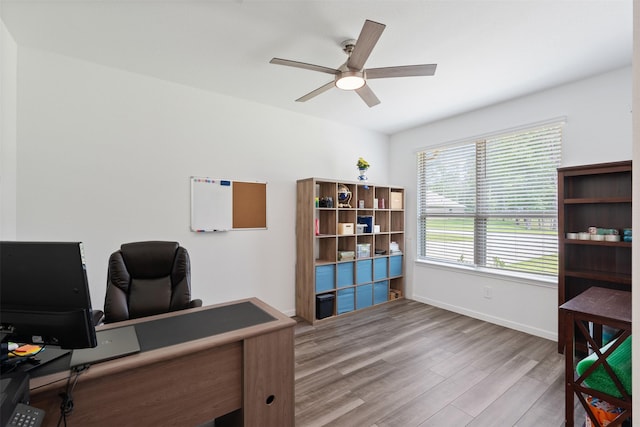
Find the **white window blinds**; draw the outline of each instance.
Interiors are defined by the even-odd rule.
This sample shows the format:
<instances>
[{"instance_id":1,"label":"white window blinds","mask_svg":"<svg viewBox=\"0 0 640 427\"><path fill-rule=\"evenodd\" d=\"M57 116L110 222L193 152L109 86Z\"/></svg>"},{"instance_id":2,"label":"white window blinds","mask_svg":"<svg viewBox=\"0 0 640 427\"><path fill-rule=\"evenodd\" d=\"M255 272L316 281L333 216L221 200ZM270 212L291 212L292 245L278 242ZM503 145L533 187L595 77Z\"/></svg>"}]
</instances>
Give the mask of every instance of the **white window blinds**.
<instances>
[{"instance_id":1,"label":"white window blinds","mask_svg":"<svg viewBox=\"0 0 640 427\"><path fill-rule=\"evenodd\" d=\"M418 153L418 258L496 269L547 275L557 275L557 169L560 165L562 124L555 123L492 137L484 138L437 149L428 149Z\"/></svg>"}]
</instances>

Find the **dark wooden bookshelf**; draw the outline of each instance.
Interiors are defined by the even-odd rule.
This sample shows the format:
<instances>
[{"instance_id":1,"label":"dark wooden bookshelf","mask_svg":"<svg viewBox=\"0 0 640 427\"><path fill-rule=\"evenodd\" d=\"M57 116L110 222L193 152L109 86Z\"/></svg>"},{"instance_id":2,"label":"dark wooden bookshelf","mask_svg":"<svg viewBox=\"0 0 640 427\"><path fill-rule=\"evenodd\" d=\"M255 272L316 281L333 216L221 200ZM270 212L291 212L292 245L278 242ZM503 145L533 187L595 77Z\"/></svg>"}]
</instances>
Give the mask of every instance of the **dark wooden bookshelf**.
<instances>
[{"instance_id":1,"label":"dark wooden bookshelf","mask_svg":"<svg viewBox=\"0 0 640 427\"><path fill-rule=\"evenodd\" d=\"M632 161L607 163L558 168L559 265L558 284L558 307L593 286L604 288L631 291L631 242L623 242L623 230L632 228ZM589 227L595 227L619 230L621 242L567 239L567 233L587 232ZM560 312L558 318L558 352L564 352L565 332L565 320ZM580 343L576 343L576 350L580 348Z\"/></svg>"}]
</instances>

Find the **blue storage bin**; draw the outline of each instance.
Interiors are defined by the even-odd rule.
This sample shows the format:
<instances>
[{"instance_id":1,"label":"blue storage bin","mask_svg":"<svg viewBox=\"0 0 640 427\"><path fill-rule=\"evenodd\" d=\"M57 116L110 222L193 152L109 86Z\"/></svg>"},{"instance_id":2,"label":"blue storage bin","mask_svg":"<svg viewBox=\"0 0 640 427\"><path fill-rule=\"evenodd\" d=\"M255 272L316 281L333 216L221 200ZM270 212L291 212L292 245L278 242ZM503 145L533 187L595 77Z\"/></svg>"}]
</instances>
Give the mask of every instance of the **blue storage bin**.
<instances>
[{"instance_id":1,"label":"blue storage bin","mask_svg":"<svg viewBox=\"0 0 640 427\"><path fill-rule=\"evenodd\" d=\"M389 259L389 277L401 276L402 274L402 262L403 256L401 255L397 255L395 256L391 256Z\"/></svg>"},{"instance_id":2,"label":"blue storage bin","mask_svg":"<svg viewBox=\"0 0 640 427\"><path fill-rule=\"evenodd\" d=\"M388 301L388 293L389 281L380 281L382 282L377 282L373 284L374 288L373 293L374 304L379 304Z\"/></svg>"},{"instance_id":3,"label":"blue storage bin","mask_svg":"<svg viewBox=\"0 0 640 427\"><path fill-rule=\"evenodd\" d=\"M337 314L342 314L348 312L353 311L355 306L354 303L354 288L350 288L337 291Z\"/></svg>"},{"instance_id":4,"label":"blue storage bin","mask_svg":"<svg viewBox=\"0 0 640 427\"><path fill-rule=\"evenodd\" d=\"M356 287L356 309L361 309L372 305L373 297L373 284L369 284L363 285Z\"/></svg>"},{"instance_id":5,"label":"blue storage bin","mask_svg":"<svg viewBox=\"0 0 640 427\"><path fill-rule=\"evenodd\" d=\"M340 288L354 285L354 262L348 262L344 263L337 264L337 287Z\"/></svg>"},{"instance_id":6,"label":"blue storage bin","mask_svg":"<svg viewBox=\"0 0 640 427\"><path fill-rule=\"evenodd\" d=\"M373 281L372 276L372 262L371 258L366 260L356 261L356 283L361 284Z\"/></svg>"},{"instance_id":7,"label":"blue storage bin","mask_svg":"<svg viewBox=\"0 0 640 427\"><path fill-rule=\"evenodd\" d=\"M375 258L373 262L374 267L373 280L380 280L385 279L390 276L388 276L388 262L387 257Z\"/></svg>"},{"instance_id":8,"label":"blue storage bin","mask_svg":"<svg viewBox=\"0 0 640 427\"><path fill-rule=\"evenodd\" d=\"M335 265L330 265L316 266L315 277L315 281L316 293L320 293L326 291L331 290L335 288Z\"/></svg>"}]
</instances>

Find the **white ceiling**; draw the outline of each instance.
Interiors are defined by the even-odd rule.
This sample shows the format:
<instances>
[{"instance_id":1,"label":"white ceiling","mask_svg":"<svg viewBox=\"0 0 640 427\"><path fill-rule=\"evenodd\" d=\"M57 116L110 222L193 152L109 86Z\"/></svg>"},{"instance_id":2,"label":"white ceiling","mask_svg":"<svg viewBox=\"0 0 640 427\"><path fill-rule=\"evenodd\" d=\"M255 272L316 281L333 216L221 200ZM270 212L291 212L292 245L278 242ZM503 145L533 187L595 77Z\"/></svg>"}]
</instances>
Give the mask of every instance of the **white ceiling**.
<instances>
[{"instance_id":1,"label":"white ceiling","mask_svg":"<svg viewBox=\"0 0 640 427\"><path fill-rule=\"evenodd\" d=\"M632 0L501 0L395 1L283 0L0 0L0 16L18 45L41 49L252 101L389 134L425 123L631 64L632 52ZM387 25L365 68L432 63L439 64L435 76L378 79L368 82L382 103L370 109L356 94L335 88L303 104L293 100L330 81L331 75L268 63L272 56L336 68L346 60L339 42L357 36L366 18Z\"/></svg>"}]
</instances>

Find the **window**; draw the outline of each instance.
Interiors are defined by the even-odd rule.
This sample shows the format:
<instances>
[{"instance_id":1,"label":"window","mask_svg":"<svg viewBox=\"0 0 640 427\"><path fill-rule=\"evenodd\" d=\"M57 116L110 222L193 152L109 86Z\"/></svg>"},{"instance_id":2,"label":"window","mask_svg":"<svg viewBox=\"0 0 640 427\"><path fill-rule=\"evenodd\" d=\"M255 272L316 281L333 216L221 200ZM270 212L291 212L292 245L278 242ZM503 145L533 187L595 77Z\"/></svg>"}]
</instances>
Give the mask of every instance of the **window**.
<instances>
[{"instance_id":1,"label":"window","mask_svg":"<svg viewBox=\"0 0 640 427\"><path fill-rule=\"evenodd\" d=\"M554 277L558 270L557 203L557 169L560 165L561 151L562 123L554 123L436 148L430 148L417 153L418 181L418 258L497 270L530 273Z\"/></svg>"}]
</instances>

